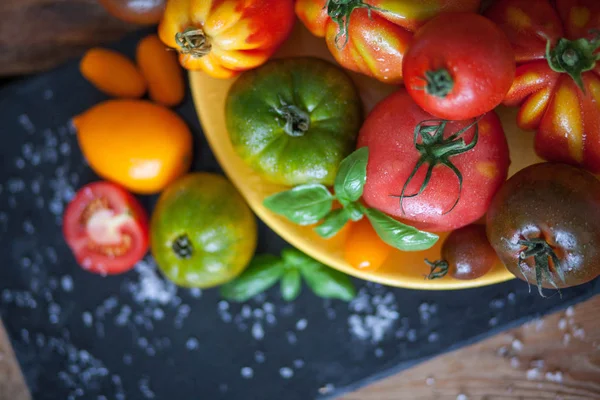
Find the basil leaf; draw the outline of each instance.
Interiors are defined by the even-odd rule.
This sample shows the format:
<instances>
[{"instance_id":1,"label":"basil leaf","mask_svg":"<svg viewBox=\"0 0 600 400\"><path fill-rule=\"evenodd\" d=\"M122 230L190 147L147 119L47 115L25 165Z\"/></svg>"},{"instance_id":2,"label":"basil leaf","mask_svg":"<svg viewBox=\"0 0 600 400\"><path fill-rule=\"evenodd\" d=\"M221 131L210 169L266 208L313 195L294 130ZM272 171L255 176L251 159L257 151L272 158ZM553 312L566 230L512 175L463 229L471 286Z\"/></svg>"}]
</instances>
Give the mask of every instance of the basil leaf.
<instances>
[{"instance_id":1,"label":"basil leaf","mask_svg":"<svg viewBox=\"0 0 600 400\"><path fill-rule=\"evenodd\" d=\"M318 296L324 298L331 298L349 301L356 296L356 291L352 282L348 276L340 272L314 261L301 266L300 272L313 292Z\"/></svg>"},{"instance_id":2,"label":"basil leaf","mask_svg":"<svg viewBox=\"0 0 600 400\"><path fill-rule=\"evenodd\" d=\"M344 226L350 219L350 215L348 211L344 208L334 210L327 215L322 223L314 229L322 238L328 239L336 235Z\"/></svg>"},{"instance_id":3,"label":"basil leaf","mask_svg":"<svg viewBox=\"0 0 600 400\"><path fill-rule=\"evenodd\" d=\"M363 207L363 210L370 221L375 231L382 240L391 246L403 251L419 251L431 248L439 239L437 235L419 230L411 226L402 223L377 210L369 208Z\"/></svg>"},{"instance_id":4,"label":"basil leaf","mask_svg":"<svg viewBox=\"0 0 600 400\"><path fill-rule=\"evenodd\" d=\"M310 257L299 250L295 248L289 247L291 248L286 248L282 250L281 255L286 266L299 268L305 264L316 261Z\"/></svg>"},{"instance_id":5,"label":"basil leaf","mask_svg":"<svg viewBox=\"0 0 600 400\"><path fill-rule=\"evenodd\" d=\"M220 292L222 296L228 300L239 302L243 302L268 289L276 283L285 271L284 265L278 257L268 254L255 256L245 271L234 280L221 286Z\"/></svg>"},{"instance_id":6,"label":"basil leaf","mask_svg":"<svg viewBox=\"0 0 600 400\"><path fill-rule=\"evenodd\" d=\"M287 301L292 301L297 298L301 291L301 276L299 270L296 268L288 268L284 274L280 282L280 287L282 298Z\"/></svg>"},{"instance_id":7,"label":"basil leaf","mask_svg":"<svg viewBox=\"0 0 600 400\"><path fill-rule=\"evenodd\" d=\"M286 217L293 222L300 225L308 225L313 224L325 217L332 207L334 197L325 186L318 184L308 184L295 187L296 188L275 194L265 199L263 203L268 209L278 214Z\"/></svg>"},{"instance_id":8,"label":"basil leaf","mask_svg":"<svg viewBox=\"0 0 600 400\"><path fill-rule=\"evenodd\" d=\"M350 216L350 218L354 221L358 221L362 219L364 215L363 211L362 210L362 205L359 203L350 203L344 207L348 212Z\"/></svg>"},{"instance_id":9,"label":"basil leaf","mask_svg":"<svg viewBox=\"0 0 600 400\"><path fill-rule=\"evenodd\" d=\"M337 197L343 205L356 201L362 196L366 179L366 171L369 152L366 146L355 151L344 159L340 164L339 169L334 184L334 189Z\"/></svg>"}]
</instances>

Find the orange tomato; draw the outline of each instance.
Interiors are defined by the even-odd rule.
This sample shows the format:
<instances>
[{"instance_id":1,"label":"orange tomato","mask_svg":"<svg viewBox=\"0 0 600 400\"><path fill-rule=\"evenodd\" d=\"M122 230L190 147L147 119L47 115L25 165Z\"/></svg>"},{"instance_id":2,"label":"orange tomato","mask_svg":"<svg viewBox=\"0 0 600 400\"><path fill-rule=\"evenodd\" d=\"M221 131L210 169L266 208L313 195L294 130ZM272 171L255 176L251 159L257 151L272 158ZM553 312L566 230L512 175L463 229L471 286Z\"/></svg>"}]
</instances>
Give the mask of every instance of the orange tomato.
<instances>
[{"instance_id":1,"label":"orange tomato","mask_svg":"<svg viewBox=\"0 0 600 400\"><path fill-rule=\"evenodd\" d=\"M361 270L374 271L380 268L390 254L392 247L383 242L372 227L368 219L366 217L352 224L344 245L344 257L347 262L354 267Z\"/></svg>"},{"instance_id":2,"label":"orange tomato","mask_svg":"<svg viewBox=\"0 0 600 400\"><path fill-rule=\"evenodd\" d=\"M183 99L185 92L185 87L183 71L178 62L176 52L172 51L161 42L157 35L152 34L146 37L139 42L137 47L136 58L138 66L148 85L149 96L153 101L166 106L174 106L180 103Z\"/></svg>"},{"instance_id":3,"label":"orange tomato","mask_svg":"<svg viewBox=\"0 0 600 400\"><path fill-rule=\"evenodd\" d=\"M87 80L99 90L111 96L122 98L138 98L143 96L146 91L146 83L143 76L133 62L123 55L112 50L100 48L92 48L86 52L80 63L80 71Z\"/></svg>"},{"instance_id":4,"label":"orange tomato","mask_svg":"<svg viewBox=\"0 0 600 400\"><path fill-rule=\"evenodd\" d=\"M189 169L192 157L192 135L185 123L177 114L167 108L147 101L135 100L110 100L96 105L82 114L75 117L73 122L77 130L77 137L82 151L90 166L99 176L118 183L135 193L149 194L158 192Z\"/></svg>"}]
</instances>

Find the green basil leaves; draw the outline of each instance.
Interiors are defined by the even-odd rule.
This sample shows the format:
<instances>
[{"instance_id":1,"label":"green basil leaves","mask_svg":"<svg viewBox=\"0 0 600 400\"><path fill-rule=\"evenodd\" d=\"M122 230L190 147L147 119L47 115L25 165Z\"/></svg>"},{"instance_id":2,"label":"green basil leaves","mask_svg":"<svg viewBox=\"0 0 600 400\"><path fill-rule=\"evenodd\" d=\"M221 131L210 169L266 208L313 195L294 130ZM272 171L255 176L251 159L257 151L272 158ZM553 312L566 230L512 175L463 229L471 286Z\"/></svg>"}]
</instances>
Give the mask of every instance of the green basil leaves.
<instances>
[{"instance_id":1,"label":"green basil leaves","mask_svg":"<svg viewBox=\"0 0 600 400\"><path fill-rule=\"evenodd\" d=\"M325 186L312 184L298 186L290 190L278 193L265 199L264 205L274 213L284 216L294 223L301 225L311 225L323 221L313 229L322 237L327 239L336 235L349 220L358 221L366 215L376 232L384 242L402 251L421 251L431 247L440 239L437 235L419 230L411 226L402 223L377 210L366 207L360 202L366 181L366 173L369 153L368 148L364 147L352 153L341 162L334 184L335 195L331 194ZM332 210L334 198L338 200L342 207Z\"/></svg>"},{"instance_id":2,"label":"green basil leaves","mask_svg":"<svg viewBox=\"0 0 600 400\"><path fill-rule=\"evenodd\" d=\"M289 248L282 251L281 258L271 255L260 255L255 257L245 271L233 281L221 286L221 295L228 300L239 302L244 302L273 286L279 280L282 298L287 301L293 301L300 294L302 286L302 277L317 296L348 301L352 299L356 293L353 283L347 275L327 267L298 250L293 248Z\"/></svg>"}]
</instances>

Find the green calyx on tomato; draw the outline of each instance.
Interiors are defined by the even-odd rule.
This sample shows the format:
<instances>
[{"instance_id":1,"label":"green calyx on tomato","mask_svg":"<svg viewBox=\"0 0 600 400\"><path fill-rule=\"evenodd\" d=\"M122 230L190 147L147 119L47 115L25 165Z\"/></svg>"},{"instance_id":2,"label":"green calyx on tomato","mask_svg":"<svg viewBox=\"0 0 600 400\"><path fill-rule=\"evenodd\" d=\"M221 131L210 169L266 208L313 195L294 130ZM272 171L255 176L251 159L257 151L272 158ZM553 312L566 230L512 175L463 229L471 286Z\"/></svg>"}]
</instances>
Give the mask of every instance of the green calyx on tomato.
<instances>
[{"instance_id":1,"label":"green calyx on tomato","mask_svg":"<svg viewBox=\"0 0 600 400\"><path fill-rule=\"evenodd\" d=\"M442 68L435 71L425 71L425 80L426 84L424 87L426 93L435 96L442 98L446 97L447 95L451 93L454 86L454 80L448 70L444 68Z\"/></svg>"},{"instance_id":2,"label":"green calyx on tomato","mask_svg":"<svg viewBox=\"0 0 600 400\"><path fill-rule=\"evenodd\" d=\"M374 10L385 12L383 9L367 4L362 0L328 0L326 5L327 13L332 20L338 25L338 32L335 38L336 47L340 50L345 47L349 39L348 34L348 28L350 21L350 16L355 9L366 8L370 18L371 16L371 11ZM344 39L343 43L340 45L340 39Z\"/></svg>"},{"instance_id":3,"label":"green calyx on tomato","mask_svg":"<svg viewBox=\"0 0 600 400\"><path fill-rule=\"evenodd\" d=\"M563 38L559 39L556 45L552 49L552 43L548 39L546 50L546 58L551 69L557 72L569 74L585 94L585 89L582 78L582 73L589 71L595 68L596 62L600 60L600 54L595 54L600 47L600 32L596 32L596 36L593 40L589 40L582 38L574 40L570 40Z\"/></svg>"},{"instance_id":4,"label":"green calyx on tomato","mask_svg":"<svg viewBox=\"0 0 600 400\"><path fill-rule=\"evenodd\" d=\"M449 263L444 260L438 260L432 262L425 258L425 262L430 268L430 272L424 277L429 280L438 279L442 278L446 276L449 270Z\"/></svg>"},{"instance_id":5,"label":"green calyx on tomato","mask_svg":"<svg viewBox=\"0 0 600 400\"><path fill-rule=\"evenodd\" d=\"M211 45L203 30L197 27L189 27L182 32L178 32L175 36L175 40L179 47L179 51L183 54L188 54L197 57L202 57L211 52Z\"/></svg>"},{"instance_id":6,"label":"green calyx on tomato","mask_svg":"<svg viewBox=\"0 0 600 400\"><path fill-rule=\"evenodd\" d=\"M474 122L463 128L445 139L444 138L444 132L448 121L444 120L429 120L423 121L416 125L414 132L414 144L420 155L420 156L414 168L403 186L400 196L391 196L400 198L400 207L404 215L403 199L415 197L423 193L429 182L434 168L438 165L442 165L447 167L456 175L459 185L459 190L458 195L454 203L450 209L444 212L444 215L452 211L459 202L462 190L463 178L462 174L458 168L452 163L451 157L464 153L472 149L476 146L478 139L478 118ZM405 192L408 186L418 171L424 165L428 166L425 178L418 192L411 195L406 195ZM470 143L467 144L461 135L473 127L475 128L474 135Z\"/></svg>"},{"instance_id":7,"label":"green calyx on tomato","mask_svg":"<svg viewBox=\"0 0 600 400\"><path fill-rule=\"evenodd\" d=\"M310 129L310 115L306 112L297 106L292 104L288 104L280 97L280 106L274 108L275 112L284 118L285 123L283 129L289 135L293 137L301 137Z\"/></svg>"},{"instance_id":8,"label":"green calyx on tomato","mask_svg":"<svg viewBox=\"0 0 600 400\"><path fill-rule=\"evenodd\" d=\"M317 184L300 185L290 190L275 194L263 200L265 207L299 225L311 225L323 221L313 229L323 238L330 238L337 234L349 220L357 221L366 216L381 239L388 244L400 250L407 251L418 251L427 249L433 246L439 238L437 235L422 231L398 221L377 210L365 206L360 202L366 181L366 172L369 152L367 147L362 147L351 154L342 161L334 185L335 196L323 185ZM336 198L343 207L332 210L333 202Z\"/></svg>"},{"instance_id":9,"label":"green calyx on tomato","mask_svg":"<svg viewBox=\"0 0 600 400\"><path fill-rule=\"evenodd\" d=\"M286 301L294 301L301 292L302 284L302 278L316 295L323 298L330 298L348 301L355 297L356 291L352 282L347 275L326 266L311 258L295 248L288 248L283 250L280 257L268 254L259 255L254 258L247 269L237 278L221 287L221 295L231 301L244 302L272 287L279 281L282 298Z\"/></svg>"},{"instance_id":10,"label":"green calyx on tomato","mask_svg":"<svg viewBox=\"0 0 600 400\"><path fill-rule=\"evenodd\" d=\"M531 238L518 241L519 245L526 247L519 253L519 259L524 262L528 259L533 258L534 263L536 283L540 296L544 297L542 290L543 279L546 279L560 293L560 291L552 276L550 267L555 271L562 283L565 284L565 275L559 259L554 250L544 238ZM518 262L518 266L523 276L526 276L524 271L522 262Z\"/></svg>"}]
</instances>

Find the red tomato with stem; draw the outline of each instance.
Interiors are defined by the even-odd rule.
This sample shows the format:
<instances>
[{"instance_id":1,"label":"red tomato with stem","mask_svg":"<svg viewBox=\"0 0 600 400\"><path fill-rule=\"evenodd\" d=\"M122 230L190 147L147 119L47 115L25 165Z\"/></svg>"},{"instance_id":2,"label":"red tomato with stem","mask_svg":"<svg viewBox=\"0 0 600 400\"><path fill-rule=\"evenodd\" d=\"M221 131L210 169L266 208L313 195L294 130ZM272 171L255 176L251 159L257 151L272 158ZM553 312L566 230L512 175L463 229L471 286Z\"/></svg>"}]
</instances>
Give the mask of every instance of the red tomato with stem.
<instances>
[{"instance_id":1,"label":"red tomato with stem","mask_svg":"<svg viewBox=\"0 0 600 400\"><path fill-rule=\"evenodd\" d=\"M420 108L409 95L405 89L401 89L380 102L368 116L359 134L358 147L369 147L366 183L363 198L368 205L421 229L436 232L453 230L472 223L484 215L495 193L506 179L510 162L508 146L500 121L494 112L489 112L476 120L464 121L448 121L437 119Z\"/></svg>"},{"instance_id":2,"label":"red tomato with stem","mask_svg":"<svg viewBox=\"0 0 600 400\"><path fill-rule=\"evenodd\" d=\"M370 76L387 83L398 83L402 81L402 60L415 31L428 20L443 12L462 11L478 11L481 0L439 0L435 1L409 0L296 0L296 13L305 26L316 36L325 38L329 49L333 56L344 68Z\"/></svg>"},{"instance_id":3,"label":"red tomato with stem","mask_svg":"<svg viewBox=\"0 0 600 400\"><path fill-rule=\"evenodd\" d=\"M149 238L148 217L138 200L118 185L102 181L88 184L79 190L67 207L63 217L63 234L67 243L73 252L77 261L83 269L103 275L118 274L129 270L146 254L149 244Z\"/></svg>"},{"instance_id":4,"label":"red tomato with stem","mask_svg":"<svg viewBox=\"0 0 600 400\"><path fill-rule=\"evenodd\" d=\"M595 173L600 173L600 61L600 2L596 0L499 0L486 13L507 35L513 46L517 63L515 80L503 104L521 107L516 120L521 128L535 131L535 150L539 156L549 161L566 163L583 167Z\"/></svg>"},{"instance_id":5,"label":"red tomato with stem","mask_svg":"<svg viewBox=\"0 0 600 400\"><path fill-rule=\"evenodd\" d=\"M476 117L492 110L500 104L513 83L515 71L514 53L506 36L494 23L482 16L472 13L449 13L435 17L418 30L403 62L403 72L406 88L417 104L436 117L453 120L464 120Z\"/></svg>"}]
</instances>

